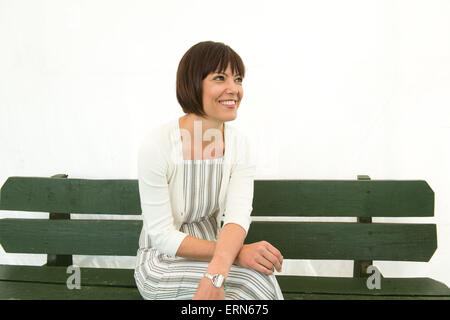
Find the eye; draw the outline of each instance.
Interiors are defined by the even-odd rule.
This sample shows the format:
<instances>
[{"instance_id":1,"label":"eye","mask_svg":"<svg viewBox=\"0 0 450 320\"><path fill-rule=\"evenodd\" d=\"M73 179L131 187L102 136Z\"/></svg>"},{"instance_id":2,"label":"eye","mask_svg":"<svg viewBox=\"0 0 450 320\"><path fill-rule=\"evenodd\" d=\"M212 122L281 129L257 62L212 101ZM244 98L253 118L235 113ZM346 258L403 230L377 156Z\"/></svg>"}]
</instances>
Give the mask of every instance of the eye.
<instances>
[{"instance_id":1,"label":"eye","mask_svg":"<svg viewBox=\"0 0 450 320\"><path fill-rule=\"evenodd\" d=\"M214 80L216 80L223 81L225 79L224 76L220 75L216 76L212 79ZM238 77L234 80L240 83L244 82L243 81L243 78L242 77Z\"/></svg>"}]
</instances>

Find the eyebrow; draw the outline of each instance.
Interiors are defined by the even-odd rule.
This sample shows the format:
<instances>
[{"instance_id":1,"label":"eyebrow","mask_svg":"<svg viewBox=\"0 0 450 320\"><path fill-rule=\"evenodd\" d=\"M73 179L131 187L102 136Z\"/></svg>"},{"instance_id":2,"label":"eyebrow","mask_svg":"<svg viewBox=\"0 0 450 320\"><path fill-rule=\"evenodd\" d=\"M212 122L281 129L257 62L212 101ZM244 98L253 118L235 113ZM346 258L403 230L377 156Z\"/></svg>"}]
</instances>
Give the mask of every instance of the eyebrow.
<instances>
[{"instance_id":1,"label":"eyebrow","mask_svg":"<svg viewBox=\"0 0 450 320\"><path fill-rule=\"evenodd\" d=\"M215 72L218 74L228 76L226 73L222 72ZM240 74L236 74L233 76L237 76L241 77L241 75Z\"/></svg>"}]
</instances>

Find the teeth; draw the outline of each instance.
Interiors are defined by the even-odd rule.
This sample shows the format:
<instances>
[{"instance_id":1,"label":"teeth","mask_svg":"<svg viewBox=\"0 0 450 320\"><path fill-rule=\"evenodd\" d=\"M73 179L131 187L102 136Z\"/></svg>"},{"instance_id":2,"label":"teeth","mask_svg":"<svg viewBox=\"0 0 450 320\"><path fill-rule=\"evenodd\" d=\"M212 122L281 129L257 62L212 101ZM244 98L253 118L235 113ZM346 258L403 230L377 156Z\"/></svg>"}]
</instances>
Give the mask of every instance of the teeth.
<instances>
[{"instance_id":1,"label":"teeth","mask_svg":"<svg viewBox=\"0 0 450 320\"><path fill-rule=\"evenodd\" d=\"M233 101L223 101L219 103L221 103L227 105L234 105L235 103L234 99Z\"/></svg>"}]
</instances>

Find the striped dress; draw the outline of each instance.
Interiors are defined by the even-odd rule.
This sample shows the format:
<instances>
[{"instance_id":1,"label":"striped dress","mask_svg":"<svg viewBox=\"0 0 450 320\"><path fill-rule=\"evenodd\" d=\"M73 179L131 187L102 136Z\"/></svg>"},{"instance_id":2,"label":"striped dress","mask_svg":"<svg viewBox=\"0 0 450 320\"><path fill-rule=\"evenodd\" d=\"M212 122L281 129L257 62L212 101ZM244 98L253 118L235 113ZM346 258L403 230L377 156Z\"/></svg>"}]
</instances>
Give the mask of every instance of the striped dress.
<instances>
[{"instance_id":1,"label":"striped dress","mask_svg":"<svg viewBox=\"0 0 450 320\"><path fill-rule=\"evenodd\" d=\"M169 299L179 299L188 300L192 299L209 264L208 262L195 261L179 257L170 257L149 246L149 238L143 229L140 236L135 271L134 275L138 289L143 298L148 300ZM223 158L196 160L184 160L184 189L186 204L185 216L180 231L195 237L212 241L216 241L218 234L216 218L219 211L218 200L222 171ZM283 299L281 291L274 275L269 276L254 270L232 265L226 281L227 289L225 293L225 300L266 300Z\"/></svg>"}]
</instances>

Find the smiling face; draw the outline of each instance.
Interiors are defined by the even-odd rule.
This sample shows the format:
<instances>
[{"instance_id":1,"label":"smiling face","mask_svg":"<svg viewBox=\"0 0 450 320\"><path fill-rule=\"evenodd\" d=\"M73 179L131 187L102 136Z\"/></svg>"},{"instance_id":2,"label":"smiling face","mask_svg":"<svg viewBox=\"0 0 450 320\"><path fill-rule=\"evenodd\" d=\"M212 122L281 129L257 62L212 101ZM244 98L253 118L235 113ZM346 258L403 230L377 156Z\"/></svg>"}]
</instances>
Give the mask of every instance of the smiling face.
<instances>
[{"instance_id":1,"label":"smiling face","mask_svg":"<svg viewBox=\"0 0 450 320\"><path fill-rule=\"evenodd\" d=\"M206 78L202 80L202 97L203 109L208 117L208 118L220 121L230 121L235 119L237 115L237 110L243 97L242 77L238 74L233 74L230 63L227 68L223 73L218 72L214 72L206 76Z\"/></svg>"}]
</instances>

